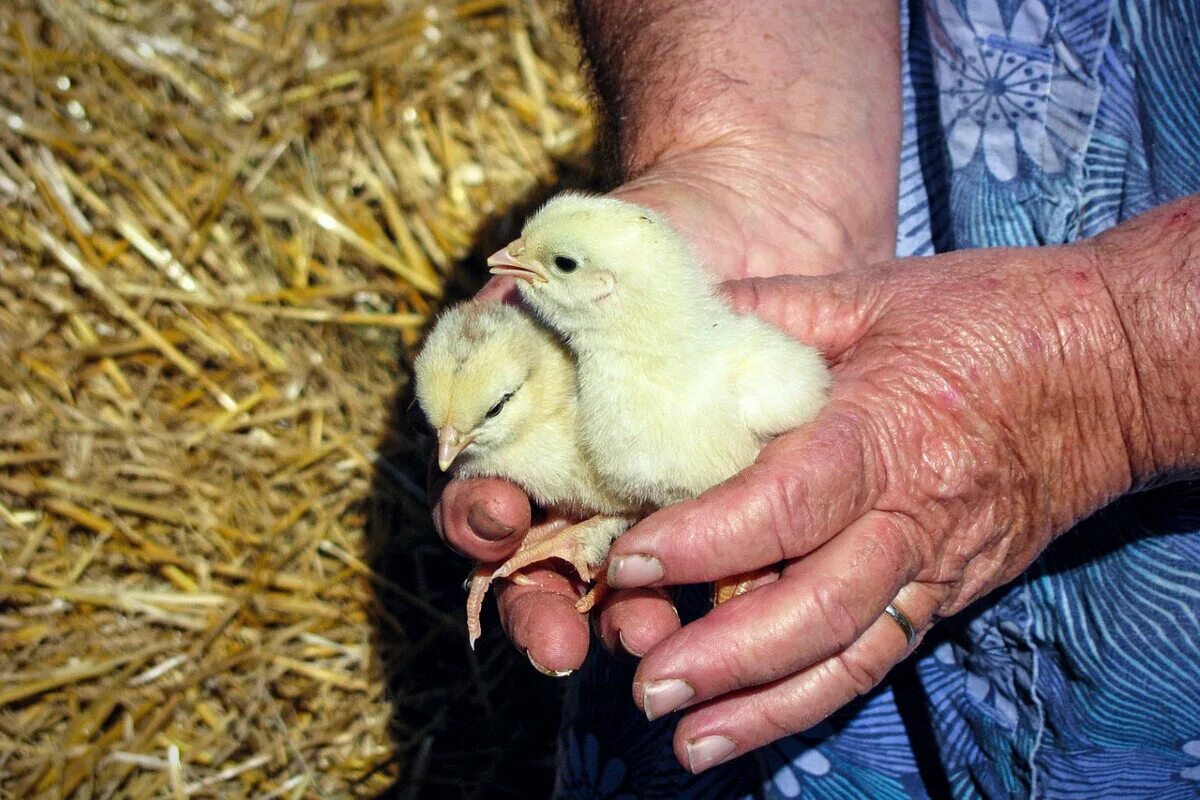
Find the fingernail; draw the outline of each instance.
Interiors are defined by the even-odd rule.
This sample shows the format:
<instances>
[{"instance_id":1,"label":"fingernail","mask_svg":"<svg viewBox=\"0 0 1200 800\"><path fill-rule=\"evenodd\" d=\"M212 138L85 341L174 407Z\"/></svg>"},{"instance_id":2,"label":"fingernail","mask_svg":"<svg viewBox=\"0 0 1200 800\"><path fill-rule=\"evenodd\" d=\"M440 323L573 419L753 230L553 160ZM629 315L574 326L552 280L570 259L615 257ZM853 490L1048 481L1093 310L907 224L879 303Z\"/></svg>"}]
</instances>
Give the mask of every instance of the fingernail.
<instances>
[{"instance_id":1,"label":"fingernail","mask_svg":"<svg viewBox=\"0 0 1200 800\"><path fill-rule=\"evenodd\" d=\"M733 754L737 747L736 743L724 736L718 735L711 735L686 742L686 748L690 771L695 774L728 760Z\"/></svg>"},{"instance_id":2,"label":"fingernail","mask_svg":"<svg viewBox=\"0 0 1200 800\"><path fill-rule=\"evenodd\" d=\"M643 689L643 710L649 721L653 720L675 710L695 696L695 691L687 682L677 679L666 679L647 683Z\"/></svg>"},{"instance_id":3,"label":"fingernail","mask_svg":"<svg viewBox=\"0 0 1200 800\"><path fill-rule=\"evenodd\" d=\"M624 632L619 630L618 633L618 638L622 648L629 654L637 658L641 658L644 657L644 653L637 650L630 646L624 635Z\"/></svg>"},{"instance_id":4,"label":"fingernail","mask_svg":"<svg viewBox=\"0 0 1200 800\"><path fill-rule=\"evenodd\" d=\"M607 575L609 584L616 588L635 588L649 585L659 581L664 577L664 572L661 562L652 556L641 554L628 555L613 559L609 566Z\"/></svg>"},{"instance_id":5,"label":"fingernail","mask_svg":"<svg viewBox=\"0 0 1200 800\"><path fill-rule=\"evenodd\" d=\"M502 539L512 534L515 529L500 522L480 505L473 505L468 513L468 523L473 530L482 537L493 541Z\"/></svg>"},{"instance_id":6,"label":"fingernail","mask_svg":"<svg viewBox=\"0 0 1200 800\"><path fill-rule=\"evenodd\" d=\"M532 666L539 672L549 677L560 678L568 676L572 674L574 670L570 669L559 671L551 670L543 666L536 661L531 654L526 654Z\"/></svg>"}]
</instances>

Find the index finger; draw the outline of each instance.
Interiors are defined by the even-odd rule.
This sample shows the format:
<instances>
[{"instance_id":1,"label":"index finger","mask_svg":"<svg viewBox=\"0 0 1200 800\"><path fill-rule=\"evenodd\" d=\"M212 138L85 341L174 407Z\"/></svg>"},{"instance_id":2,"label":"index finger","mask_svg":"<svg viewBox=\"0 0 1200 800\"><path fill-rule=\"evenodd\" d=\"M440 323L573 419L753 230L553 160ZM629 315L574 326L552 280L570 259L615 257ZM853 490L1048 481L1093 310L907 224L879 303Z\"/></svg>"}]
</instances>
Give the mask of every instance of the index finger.
<instances>
[{"instance_id":1,"label":"index finger","mask_svg":"<svg viewBox=\"0 0 1200 800\"><path fill-rule=\"evenodd\" d=\"M877 285L863 280L864 273L844 273L836 276L813 277L790 275L732 280L721 285L722 294L737 313L752 313L793 336L818 348L827 356L837 360L855 343L863 337L874 316L878 290Z\"/></svg>"},{"instance_id":2,"label":"index finger","mask_svg":"<svg viewBox=\"0 0 1200 800\"><path fill-rule=\"evenodd\" d=\"M879 492L875 460L864 418L852 408L832 402L808 427L778 437L761 453L757 462L740 474L706 492L697 499L678 503L652 514L617 540L613 546L607 580L613 587L624 588L707 582L755 570L805 555L834 536L873 507Z\"/></svg>"}]
</instances>

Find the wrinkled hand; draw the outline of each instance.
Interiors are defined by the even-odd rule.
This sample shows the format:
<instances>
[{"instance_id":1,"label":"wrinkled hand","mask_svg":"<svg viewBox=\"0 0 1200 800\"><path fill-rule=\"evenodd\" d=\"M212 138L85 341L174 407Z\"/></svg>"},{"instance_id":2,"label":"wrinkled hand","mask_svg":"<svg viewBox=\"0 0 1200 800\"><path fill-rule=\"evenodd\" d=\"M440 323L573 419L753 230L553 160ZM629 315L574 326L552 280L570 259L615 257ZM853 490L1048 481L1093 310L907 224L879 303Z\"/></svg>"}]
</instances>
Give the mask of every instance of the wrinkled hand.
<instances>
[{"instance_id":1,"label":"wrinkled hand","mask_svg":"<svg viewBox=\"0 0 1200 800\"><path fill-rule=\"evenodd\" d=\"M882 252L890 252L895 231L883 228L873 240L852 247L845 228L808 196L796 190L795 183L784 178L797 168L793 148L773 150L767 142L752 142L735 147L711 146L659 161L653 169L613 193L663 212L702 254L708 266L724 279L789 273L821 275L858 266ZM523 571L537 585L517 586L503 580L495 586L502 623L517 647L527 652L535 667L554 675L578 668L586 657L589 641L588 621L573 609L581 587L568 575L549 567ZM443 538L456 550L479 561L499 561L513 554L530 525L530 502L514 485L498 480L451 481L434 506L434 521ZM664 591L614 592L601 608L598 628L605 646L639 655L679 627L679 620ZM510 278L490 282L480 296L502 298L514 291ZM814 186L816 167L809 168L809 184ZM830 181L838 176L827 169Z\"/></svg>"},{"instance_id":2,"label":"wrinkled hand","mask_svg":"<svg viewBox=\"0 0 1200 800\"><path fill-rule=\"evenodd\" d=\"M911 650L900 627L882 612L893 599L921 635L933 624L1016 577L1057 534L1131 485L1131 465L1121 420L1137 416L1131 356L1089 243L1033 250L979 250L905 261L833 278L771 278L727 283L733 303L820 347L832 359L835 381L830 403L810 426L775 439L748 470L699 497L654 513L616 542L610 558L610 584L657 587L710 581L781 561L788 563L780 580L724 604L654 646L640 663L634 686L635 700L651 718L685 707L674 738L679 761L695 772L812 725L875 685Z\"/></svg>"}]
</instances>

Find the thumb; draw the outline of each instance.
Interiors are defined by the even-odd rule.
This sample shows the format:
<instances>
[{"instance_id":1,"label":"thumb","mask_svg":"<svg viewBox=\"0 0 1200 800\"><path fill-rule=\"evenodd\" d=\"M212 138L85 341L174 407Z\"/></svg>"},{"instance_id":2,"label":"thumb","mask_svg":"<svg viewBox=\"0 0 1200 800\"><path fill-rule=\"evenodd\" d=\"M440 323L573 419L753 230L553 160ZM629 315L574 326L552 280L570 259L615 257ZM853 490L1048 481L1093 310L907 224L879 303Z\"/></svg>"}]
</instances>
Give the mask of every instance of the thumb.
<instances>
[{"instance_id":1,"label":"thumb","mask_svg":"<svg viewBox=\"0 0 1200 800\"><path fill-rule=\"evenodd\" d=\"M737 313L752 313L800 340L816 347L828 357L836 359L863 337L873 321L877 304L870 286L860 273L845 273L840 275L819 277L781 276L733 280L721 284L721 291Z\"/></svg>"}]
</instances>

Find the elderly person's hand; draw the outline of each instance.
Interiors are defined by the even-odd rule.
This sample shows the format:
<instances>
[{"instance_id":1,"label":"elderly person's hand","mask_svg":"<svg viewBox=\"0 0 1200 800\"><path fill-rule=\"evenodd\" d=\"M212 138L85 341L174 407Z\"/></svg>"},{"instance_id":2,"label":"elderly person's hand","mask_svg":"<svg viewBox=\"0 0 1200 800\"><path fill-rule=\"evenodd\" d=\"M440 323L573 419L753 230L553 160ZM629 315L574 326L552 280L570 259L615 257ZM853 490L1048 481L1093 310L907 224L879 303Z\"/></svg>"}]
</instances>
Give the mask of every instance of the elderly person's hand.
<instances>
[{"instance_id":1,"label":"elderly person's hand","mask_svg":"<svg viewBox=\"0 0 1200 800\"><path fill-rule=\"evenodd\" d=\"M887 0L864 0L853 5L775 0L755 3L648 3L637 0L576 0L575 5L599 92L605 100L619 172L631 179L614 194L659 210L676 225L721 279L788 274L823 275L882 260L894 253L900 124L898 6ZM574 611L577 583L552 568L523 571L536 585L497 585L501 619L513 640L544 671L559 675L582 665L590 641L586 620ZM450 483L441 495L433 516L444 539L459 551L479 560L498 561L514 552L530 523L529 501L512 485L493 480ZM661 591L615 592L600 610L599 629L606 646L639 655L680 625L673 609ZM505 285L493 282L484 292L493 297L503 294Z\"/></svg>"},{"instance_id":2,"label":"elderly person's hand","mask_svg":"<svg viewBox=\"0 0 1200 800\"><path fill-rule=\"evenodd\" d=\"M656 587L710 581L784 560L783 578L723 605L657 644L639 664L634 699L651 719L685 707L675 738L676 754L695 772L817 723L846 702L874 687L915 645L883 610L892 603L911 621L918 639L938 619L951 615L1021 573L1055 536L1123 492L1200 461L1200 196L1156 210L1093 240L1070 246L970 251L908 261L834 278L751 279L728 284L734 303L825 349L836 367L832 401L812 425L774 440L751 468L696 500L676 504L647 518L613 545L608 578L615 587Z\"/></svg>"}]
</instances>

